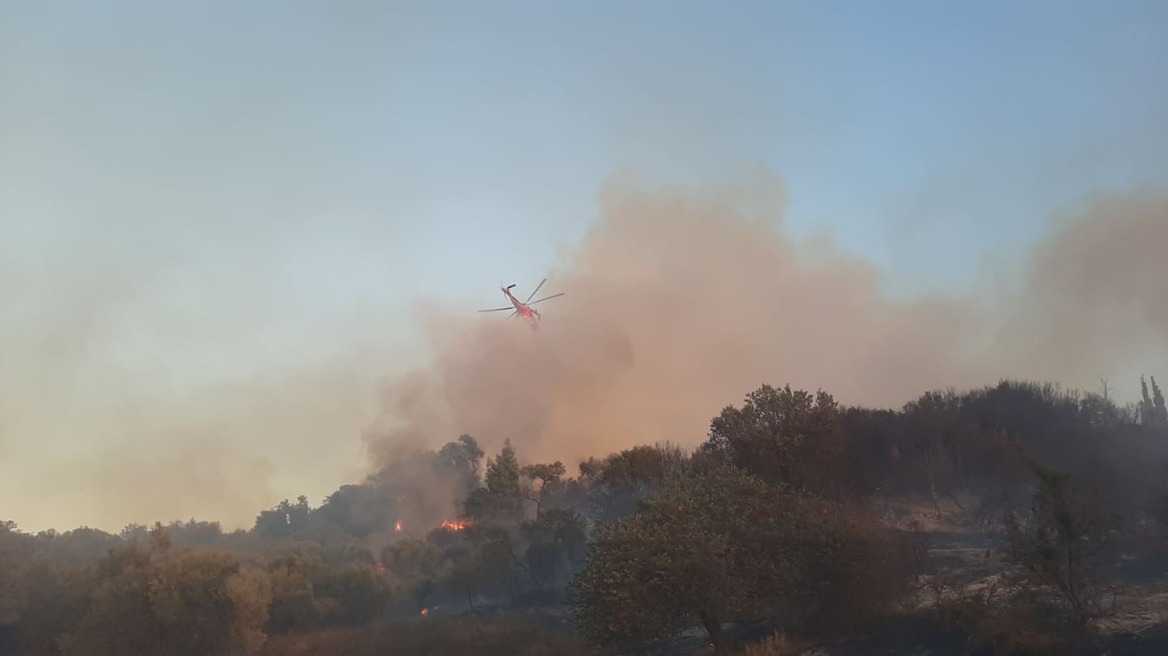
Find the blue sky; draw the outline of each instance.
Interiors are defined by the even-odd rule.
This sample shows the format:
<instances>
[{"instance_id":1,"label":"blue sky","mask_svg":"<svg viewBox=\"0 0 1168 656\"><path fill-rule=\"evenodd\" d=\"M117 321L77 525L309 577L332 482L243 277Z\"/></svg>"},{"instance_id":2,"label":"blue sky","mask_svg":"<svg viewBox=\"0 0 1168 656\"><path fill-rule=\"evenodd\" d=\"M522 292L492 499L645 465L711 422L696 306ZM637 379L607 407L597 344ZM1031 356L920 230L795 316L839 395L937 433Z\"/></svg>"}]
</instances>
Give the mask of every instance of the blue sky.
<instances>
[{"instance_id":1,"label":"blue sky","mask_svg":"<svg viewBox=\"0 0 1168 656\"><path fill-rule=\"evenodd\" d=\"M984 249L1033 237L1049 213L1095 188L1161 181L1168 168L1164 130L1167 7L1162 3L691 2L287 3L207 4L96 2L71 7L5 4L5 212L21 224L43 215L37 234L65 224L153 226L152 239L174 224L216 240L248 231L289 260L283 274L299 296L383 302L384 282L416 277L424 291L473 295L503 278L535 279L548 263L555 245L574 241L593 215L600 181L618 168L635 168L660 178L700 179L759 162L775 169L791 188L790 220L797 230L830 225L845 245L883 264L897 289L927 275L932 282L968 282Z\"/></svg>"},{"instance_id":2,"label":"blue sky","mask_svg":"<svg viewBox=\"0 0 1168 656\"><path fill-rule=\"evenodd\" d=\"M79 321L87 342L76 357L91 373L66 376L71 385L100 387L114 365L152 394L184 381L254 375L328 352L333 337L374 316L395 361L410 360L418 334L407 313L417 296L481 306L497 305L499 281L532 286L593 221L604 178L628 168L658 180L697 183L760 165L773 169L790 188L789 223L798 235L831 228L844 247L882 266L891 292L902 295L972 285L994 255L1021 253L1056 215L1094 190L1163 184L1168 177L1168 3L1158 2L435 2L257 2L6 2L0 5L0 260L11 313L0 328L43 346L44 327Z\"/></svg>"}]
</instances>

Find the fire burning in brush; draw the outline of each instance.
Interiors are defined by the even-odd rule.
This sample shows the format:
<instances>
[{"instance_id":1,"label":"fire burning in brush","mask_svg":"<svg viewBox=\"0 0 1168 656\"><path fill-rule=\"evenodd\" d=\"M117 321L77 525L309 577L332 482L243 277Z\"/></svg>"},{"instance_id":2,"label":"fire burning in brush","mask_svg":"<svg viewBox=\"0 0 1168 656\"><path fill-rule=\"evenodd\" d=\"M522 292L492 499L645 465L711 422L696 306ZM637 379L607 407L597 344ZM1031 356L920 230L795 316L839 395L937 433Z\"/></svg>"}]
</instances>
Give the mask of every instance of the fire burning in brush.
<instances>
[{"instance_id":1,"label":"fire burning in brush","mask_svg":"<svg viewBox=\"0 0 1168 656\"><path fill-rule=\"evenodd\" d=\"M400 521L397 521L394 526L394 531L397 532L401 532L402 530L402 525Z\"/></svg>"},{"instance_id":2,"label":"fire burning in brush","mask_svg":"<svg viewBox=\"0 0 1168 656\"><path fill-rule=\"evenodd\" d=\"M460 531L466 528L470 525L470 522L451 520L444 520L442 523L442 527L454 531Z\"/></svg>"}]
</instances>

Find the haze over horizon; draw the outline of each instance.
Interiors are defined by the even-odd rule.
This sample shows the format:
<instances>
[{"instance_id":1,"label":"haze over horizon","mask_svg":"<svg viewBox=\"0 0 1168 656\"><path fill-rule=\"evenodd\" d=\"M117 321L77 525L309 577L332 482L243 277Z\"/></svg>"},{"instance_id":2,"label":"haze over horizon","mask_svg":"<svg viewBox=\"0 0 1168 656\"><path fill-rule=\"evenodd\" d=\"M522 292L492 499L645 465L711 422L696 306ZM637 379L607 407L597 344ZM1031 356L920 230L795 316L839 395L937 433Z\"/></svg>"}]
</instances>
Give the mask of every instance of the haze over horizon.
<instances>
[{"instance_id":1,"label":"haze over horizon","mask_svg":"<svg viewBox=\"0 0 1168 656\"><path fill-rule=\"evenodd\" d=\"M981 384L1008 375L1048 377L1089 389L1108 376L1115 396L1134 399L1140 372L1168 378L1168 297L1156 288L1168 270L1161 244L1168 243L1168 76L1168 6L1150 1L1076 8L1048 2L937 6L924 4L668 3L354 3L333 7L268 2L177 7L138 2L0 5L0 499L0 515L31 531L197 517L247 527L259 510L302 493L318 500L378 464L392 418L436 445L479 427L490 454L506 431L537 430L519 441L540 457L572 457L688 430L761 383L823 386L845 402L901 403L929 384ZM532 347L526 327L472 313L499 304L498 282L529 290L548 274L547 292L570 292L547 305L543 347ZM675 382L695 403L659 426L608 396L621 392L659 412L671 401L652 382ZM493 404L510 355L558 380L533 377ZM439 418L413 407L385 416L407 389L457 406ZM697 353L691 363L671 364L698 344L736 351L740 366ZM792 326L802 359L781 348L775 326ZM729 295L729 317L705 305L719 292ZM669 319L686 328L654 344ZM495 407L534 414L500 422Z\"/></svg>"}]
</instances>

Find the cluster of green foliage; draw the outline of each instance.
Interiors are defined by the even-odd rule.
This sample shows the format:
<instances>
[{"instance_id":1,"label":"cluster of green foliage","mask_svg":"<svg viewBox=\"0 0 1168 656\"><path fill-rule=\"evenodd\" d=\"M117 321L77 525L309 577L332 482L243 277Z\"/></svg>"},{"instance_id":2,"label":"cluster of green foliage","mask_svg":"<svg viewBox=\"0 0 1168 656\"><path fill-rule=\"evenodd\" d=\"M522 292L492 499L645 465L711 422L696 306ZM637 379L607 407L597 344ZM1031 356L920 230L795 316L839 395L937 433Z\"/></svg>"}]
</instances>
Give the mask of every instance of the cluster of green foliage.
<instances>
[{"instance_id":1,"label":"cluster of green foliage","mask_svg":"<svg viewBox=\"0 0 1168 656\"><path fill-rule=\"evenodd\" d=\"M153 531L149 548L135 544L112 550L92 566L56 566L32 551L32 540L8 527L0 537L1 550L25 549L26 555L14 569L4 568L13 576L4 587L8 595L8 625L16 627L16 647L29 653L58 653L81 656L113 653L173 655L256 654L266 639L265 627L272 598L271 580L261 568L238 560L228 552L213 550L173 550L163 531Z\"/></svg>"},{"instance_id":2,"label":"cluster of green foliage","mask_svg":"<svg viewBox=\"0 0 1168 656\"><path fill-rule=\"evenodd\" d=\"M590 548L589 567L571 584L570 599L586 635L601 644L632 644L677 634L698 618L719 650L727 648L723 623L769 621L794 630L840 630L889 604L906 591L912 560L911 545L865 516L849 514L843 506L769 483L736 467L720 466L684 479L671 480L634 515L602 526Z\"/></svg>"},{"instance_id":3,"label":"cluster of green foliage","mask_svg":"<svg viewBox=\"0 0 1168 656\"><path fill-rule=\"evenodd\" d=\"M896 411L840 406L828 393L762 386L712 419L707 440L692 452L672 445L643 445L580 463L574 477L561 462L524 463L509 441L489 459L471 435L404 458L361 483L343 486L314 508L304 496L261 511L251 529L225 532L213 521L130 526L116 535L93 529L25 534L10 523L0 525L0 653L255 654L289 644L282 636L362 635L352 653L373 653L375 637L404 621L435 624L446 614L499 605L570 609L581 635L597 645L625 646L668 637L701 625L721 652L729 648L728 626L763 626L796 636L843 635L884 613L911 591L920 558L917 542L878 521L875 508L889 495L920 495L936 503L962 495L1033 500L1031 512L1008 511L1009 559L1032 583L1056 590L1080 622L1091 614L1110 536L1141 512L1157 516L1168 526L1168 486L1162 475L1168 436L1141 407L1121 408L1102 395L1068 393L1049 385L1007 382L971 392L931 391ZM1153 380L1152 410L1164 404ZM442 518L464 522L466 527L441 527Z\"/></svg>"}]
</instances>

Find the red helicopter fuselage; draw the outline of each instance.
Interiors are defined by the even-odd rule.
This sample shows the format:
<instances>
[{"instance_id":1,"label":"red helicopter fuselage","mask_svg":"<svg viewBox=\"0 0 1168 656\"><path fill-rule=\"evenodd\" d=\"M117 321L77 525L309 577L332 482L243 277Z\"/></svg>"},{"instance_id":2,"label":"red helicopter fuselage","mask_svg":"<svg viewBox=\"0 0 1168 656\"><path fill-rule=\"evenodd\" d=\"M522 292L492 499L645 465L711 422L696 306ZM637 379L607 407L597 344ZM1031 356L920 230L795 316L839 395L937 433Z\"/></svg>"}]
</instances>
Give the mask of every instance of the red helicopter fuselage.
<instances>
[{"instance_id":1,"label":"red helicopter fuselage","mask_svg":"<svg viewBox=\"0 0 1168 656\"><path fill-rule=\"evenodd\" d=\"M518 317L524 319L531 325L533 329L537 327L538 323L541 319L540 312L515 298L509 290L516 285L514 285L502 288L502 291L514 307Z\"/></svg>"},{"instance_id":2,"label":"red helicopter fuselage","mask_svg":"<svg viewBox=\"0 0 1168 656\"><path fill-rule=\"evenodd\" d=\"M512 317L518 317L526 321L534 331L537 328L542 318L539 312L531 305L562 296L563 292L544 297L533 301L531 300L547 280L546 277L533 291L526 301L521 301L512 295L511 290L516 284L501 287L501 290L512 306L479 310L480 313L489 312L512 311Z\"/></svg>"}]
</instances>

